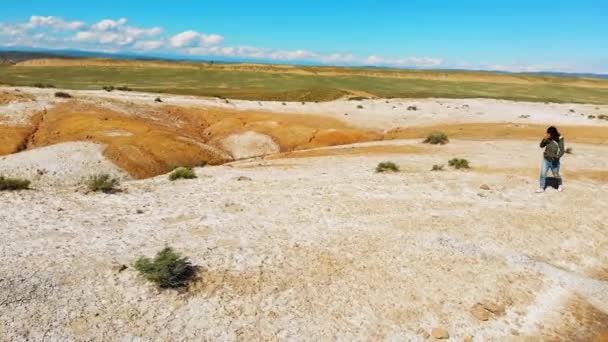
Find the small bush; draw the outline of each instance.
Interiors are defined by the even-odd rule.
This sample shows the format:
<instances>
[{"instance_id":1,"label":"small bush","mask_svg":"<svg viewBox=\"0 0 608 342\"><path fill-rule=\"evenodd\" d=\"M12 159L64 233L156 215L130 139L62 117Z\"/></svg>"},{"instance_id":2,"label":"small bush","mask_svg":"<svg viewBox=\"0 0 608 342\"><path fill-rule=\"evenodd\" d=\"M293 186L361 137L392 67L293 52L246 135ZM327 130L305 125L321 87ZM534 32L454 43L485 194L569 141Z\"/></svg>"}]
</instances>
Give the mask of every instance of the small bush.
<instances>
[{"instance_id":1,"label":"small bush","mask_svg":"<svg viewBox=\"0 0 608 342\"><path fill-rule=\"evenodd\" d=\"M163 102L161 98L160 97L156 97L158 98L155 98L155 102L161 103L162 102Z\"/></svg>"},{"instance_id":2,"label":"small bush","mask_svg":"<svg viewBox=\"0 0 608 342\"><path fill-rule=\"evenodd\" d=\"M444 165L439 165L435 164L434 166L433 164L431 171L444 171Z\"/></svg>"},{"instance_id":3,"label":"small bush","mask_svg":"<svg viewBox=\"0 0 608 342\"><path fill-rule=\"evenodd\" d=\"M117 90L122 91L131 91L133 90L126 86L119 86L114 88Z\"/></svg>"},{"instance_id":4,"label":"small bush","mask_svg":"<svg viewBox=\"0 0 608 342\"><path fill-rule=\"evenodd\" d=\"M195 271L195 267L190 263L186 257L183 258L170 247L165 247L152 259L144 257L140 257L135 264L135 269L139 271L146 279L157 284L162 288L175 288L185 286L193 278Z\"/></svg>"},{"instance_id":5,"label":"small bush","mask_svg":"<svg viewBox=\"0 0 608 342\"><path fill-rule=\"evenodd\" d=\"M11 178L3 177L5 176L0 176L0 191L3 191L8 190L6 191L24 190L29 189L30 181L25 179Z\"/></svg>"},{"instance_id":6,"label":"small bush","mask_svg":"<svg viewBox=\"0 0 608 342\"><path fill-rule=\"evenodd\" d=\"M69 93L58 91L60 92L55 92L55 97L62 98L70 98L72 97Z\"/></svg>"},{"instance_id":7,"label":"small bush","mask_svg":"<svg viewBox=\"0 0 608 342\"><path fill-rule=\"evenodd\" d=\"M597 117L594 115L588 115L587 118L590 119L594 119Z\"/></svg>"},{"instance_id":8,"label":"small bush","mask_svg":"<svg viewBox=\"0 0 608 342\"><path fill-rule=\"evenodd\" d=\"M573 149L570 147L569 147L565 149L565 153L568 154L573 154Z\"/></svg>"},{"instance_id":9,"label":"small bush","mask_svg":"<svg viewBox=\"0 0 608 342\"><path fill-rule=\"evenodd\" d=\"M608 115L600 114L602 115L598 115L597 118L603 120L608 120Z\"/></svg>"},{"instance_id":10,"label":"small bush","mask_svg":"<svg viewBox=\"0 0 608 342\"><path fill-rule=\"evenodd\" d=\"M358 110L359 109L363 109L364 107L361 105L357 105Z\"/></svg>"},{"instance_id":11,"label":"small bush","mask_svg":"<svg viewBox=\"0 0 608 342\"><path fill-rule=\"evenodd\" d=\"M429 134L423 142L425 143L434 144L438 144L443 145L448 143L449 141L448 137L445 133L441 132L436 132Z\"/></svg>"},{"instance_id":12,"label":"small bush","mask_svg":"<svg viewBox=\"0 0 608 342\"><path fill-rule=\"evenodd\" d=\"M418 110L417 106L413 105L409 106L407 108L408 111L416 111Z\"/></svg>"},{"instance_id":13,"label":"small bush","mask_svg":"<svg viewBox=\"0 0 608 342\"><path fill-rule=\"evenodd\" d=\"M399 171L399 167L393 162L388 161L386 162L382 162L377 165L376 170L377 173L387 172L391 171L392 172L397 172Z\"/></svg>"},{"instance_id":14,"label":"small bush","mask_svg":"<svg viewBox=\"0 0 608 342\"><path fill-rule=\"evenodd\" d=\"M55 86L51 84L36 83L32 85L34 86L32 87L43 88L55 88Z\"/></svg>"},{"instance_id":15,"label":"small bush","mask_svg":"<svg viewBox=\"0 0 608 342\"><path fill-rule=\"evenodd\" d=\"M175 168L169 176L170 181L174 181L178 179L193 179L198 177L196 175L192 168L186 167L177 167L179 168Z\"/></svg>"},{"instance_id":16,"label":"small bush","mask_svg":"<svg viewBox=\"0 0 608 342\"><path fill-rule=\"evenodd\" d=\"M114 86L105 86L103 87L102 88L102 89L108 92L110 92L116 89L115 88Z\"/></svg>"},{"instance_id":17,"label":"small bush","mask_svg":"<svg viewBox=\"0 0 608 342\"><path fill-rule=\"evenodd\" d=\"M448 163L448 164L456 169L466 169L470 168L468 160L464 159L456 158L452 158Z\"/></svg>"},{"instance_id":18,"label":"small bush","mask_svg":"<svg viewBox=\"0 0 608 342\"><path fill-rule=\"evenodd\" d=\"M87 183L89 190L96 192L112 193L116 191L116 187L118 186L119 182L117 179L111 178L111 176L107 174L102 174L100 175L91 176L88 180Z\"/></svg>"}]
</instances>

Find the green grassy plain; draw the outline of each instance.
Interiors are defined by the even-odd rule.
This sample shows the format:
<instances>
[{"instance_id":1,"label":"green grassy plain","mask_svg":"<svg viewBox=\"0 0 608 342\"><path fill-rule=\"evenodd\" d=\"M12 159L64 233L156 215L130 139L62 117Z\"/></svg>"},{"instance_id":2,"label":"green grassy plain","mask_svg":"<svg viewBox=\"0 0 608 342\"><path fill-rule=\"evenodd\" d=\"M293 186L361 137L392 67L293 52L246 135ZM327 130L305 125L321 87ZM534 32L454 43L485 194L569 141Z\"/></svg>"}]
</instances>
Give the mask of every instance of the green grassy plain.
<instances>
[{"instance_id":1,"label":"green grassy plain","mask_svg":"<svg viewBox=\"0 0 608 342\"><path fill-rule=\"evenodd\" d=\"M100 89L105 85L125 86L138 91L222 97L253 100L298 101L326 101L336 99L348 94L367 94L384 98L400 97L407 98L490 98L525 101L608 104L608 80L602 80L534 75L509 75L480 72L413 71L353 68L289 67L224 65L193 67L190 63L186 68L178 64L161 67L147 66L145 62L136 66L126 65L106 65L0 66L0 83L18 86L31 86L37 83L52 84L57 88L78 89Z\"/></svg>"}]
</instances>

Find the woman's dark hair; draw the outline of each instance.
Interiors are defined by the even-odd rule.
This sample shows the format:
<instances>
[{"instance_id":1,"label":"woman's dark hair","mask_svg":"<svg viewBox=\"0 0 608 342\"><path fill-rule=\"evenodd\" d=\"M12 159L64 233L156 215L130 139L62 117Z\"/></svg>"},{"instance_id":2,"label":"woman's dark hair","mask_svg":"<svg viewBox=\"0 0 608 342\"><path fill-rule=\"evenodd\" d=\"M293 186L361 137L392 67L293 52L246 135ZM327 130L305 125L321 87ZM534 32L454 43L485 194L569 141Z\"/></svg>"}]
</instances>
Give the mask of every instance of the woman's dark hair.
<instances>
[{"instance_id":1,"label":"woman's dark hair","mask_svg":"<svg viewBox=\"0 0 608 342\"><path fill-rule=\"evenodd\" d=\"M550 134L552 140L558 141L560 137L560 134L556 127L552 126L547 129L547 133Z\"/></svg>"}]
</instances>

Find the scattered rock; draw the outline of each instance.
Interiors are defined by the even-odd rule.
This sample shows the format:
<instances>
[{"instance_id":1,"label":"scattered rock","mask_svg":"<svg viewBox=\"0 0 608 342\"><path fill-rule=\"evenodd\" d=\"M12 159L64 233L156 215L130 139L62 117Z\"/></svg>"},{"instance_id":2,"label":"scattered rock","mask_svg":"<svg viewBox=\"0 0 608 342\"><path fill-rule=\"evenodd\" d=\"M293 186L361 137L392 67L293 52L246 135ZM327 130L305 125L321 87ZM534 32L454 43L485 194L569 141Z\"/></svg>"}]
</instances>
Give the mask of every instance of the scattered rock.
<instances>
[{"instance_id":1,"label":"scattered rock","mask_svg":"<svg viewBox=\"0 0 608 342\"><path fill-rule=\"evenodd\" d=\"M479 303L477 303L471 307L470 312L474 317L481 321L485 321L489 320L490 316L490 312L489 311L485 309L483 305Z\"/></svg>"},{"instance_id":2,"label":"scattered rock","mask_svg":"<svg viewBox=\"0 0 608 342\"><path fill-rule=\"evenodd\" d=\"M112 267L112 268L116 273L120 273L127 269L129 267L123 264L117 264Z\"/></svg>"},{"instance_id":3,"label":"scattered rock","mask_svg":"<svg viewBox=\"0 0 608 342\"><path fill-rule=\"evenodd\" d=\"M505 307L503 304L489 303L484 303L483 306L486 310L494 314L499 315L505 313Z\"/></svg>"},{"instance_id":4,"label":"scattered rock","mask_svg":"<svg viewBox=\"0 0 608 342\"><path fill-rule=\"evenodd\" d=\"M438 328L433 328L431 332L431 336L436 339L447 339L449 338L449 334L447 330L443 328L437 327Z\"/></svg>"},{"instance_id":5,"label":"scattered rock","mask_svg":"<svg viewBox=\"0 0 608 342\"><path fill-rule=\"evenodd\" d=\"M490 190L490 187L486 184L482 184L480 187L480 189L485 190Z\"/></svg>"}]
</instances>

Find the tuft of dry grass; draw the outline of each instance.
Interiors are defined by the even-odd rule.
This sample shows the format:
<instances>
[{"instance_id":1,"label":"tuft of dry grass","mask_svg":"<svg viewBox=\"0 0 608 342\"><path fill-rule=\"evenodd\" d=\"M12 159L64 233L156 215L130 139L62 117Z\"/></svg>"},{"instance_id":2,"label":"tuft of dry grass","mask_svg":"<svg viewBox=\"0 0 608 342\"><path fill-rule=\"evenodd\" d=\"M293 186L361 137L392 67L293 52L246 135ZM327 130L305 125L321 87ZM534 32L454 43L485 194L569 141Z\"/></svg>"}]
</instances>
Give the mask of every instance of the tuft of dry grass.
<instances>
[{"instance_id":1,"label":"tuft of dry grass","mask_svg":"<svg viewBox=\"0 0 608 342\"><path fill-rule=\"evenodd\" d=\"M447 134L446 134L442 132L434 132L430 134L429 134L423 142L423 143L434 144L438 144L443 145L448 143L449 141Z\"/></svg>"},{"instance_id":2,"label":"tuft of dry grass","mask_svg":"<svg viewBox=\"0 0 608 342\"><path fill-rule=\"evenodd\" d=\"M459 158L453 158L448 162L449 166L450 166L456 169L469 169L470 167L468 160Z\"/></svg>"},{"instance_id":3,"label":"tuft of dry grass","mask_svg":"<svg viewBox=\"0 0 608 342\"><path fill-rule=\"evenodd\" d=\"M0 191L9 191L24 190L29 189L30 181L25 179L13 178L5 177L0 175Z\"/></svg>"},{"instance_id":4,"label":"tuft of dry grass","mask_svg":"<svg viewBox=\"0 0 608 342\"><path fill-rule=\"evenodd\" d=\"M398 165L393 162L389 161L385 161L387 162L382 162L377 165L376 170L377 173L390 172L396 172L400 171Z\"/></svg>"},{"instance_id":5,"label":"tuft of dry grass","mask_svg":"<svg viewBox=\"0 0 608 342\"><path fill-rule=\"evenodd\" d=\"M90 191L108 193L112 193L117 191L116 187L119 185L119 181L107 174L98 175L92 176L87 180L87 185Z\"/></svg>"}]
</instances>

